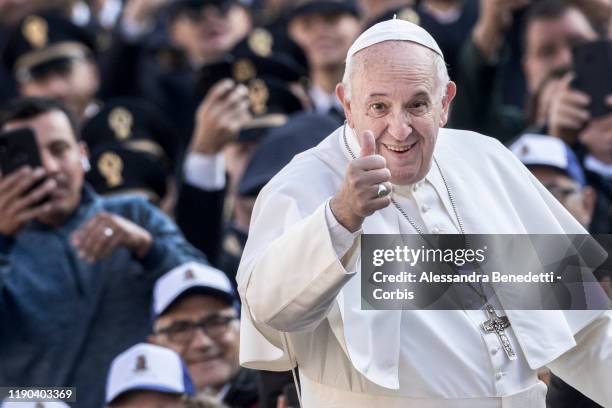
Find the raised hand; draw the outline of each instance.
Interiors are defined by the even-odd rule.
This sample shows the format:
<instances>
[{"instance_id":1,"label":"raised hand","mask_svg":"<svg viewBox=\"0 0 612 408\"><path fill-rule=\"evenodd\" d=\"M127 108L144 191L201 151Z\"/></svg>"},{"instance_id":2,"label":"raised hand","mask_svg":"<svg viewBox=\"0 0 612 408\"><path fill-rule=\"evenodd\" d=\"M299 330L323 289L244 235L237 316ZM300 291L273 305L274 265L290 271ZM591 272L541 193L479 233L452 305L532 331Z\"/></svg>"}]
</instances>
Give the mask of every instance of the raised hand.
<instances>
[{"instance_id":1,"label":"raised hand","mask_svg":"<svg viewBox=\"0 0 612 408\"><path fill-rule=\"evenodd\" d=\"M377 211L388 206L391 202L389 196L379 196L379 187L381 183L386 187L387 191L391 191L390 179L391 175L390 171L386 166L386 159L380 155L376 154L376 147L374 135L371 131L367 130L360 137L361 150L360 157L349 163L341 189L330 201L330 205L332 212L340 224L352 232L359 230L365 218Z\"/></svg>"},{"instance_id":2,"label":"raised hand","mask_svg":"<svg viewBox=\"0 0 612 408\"><path fill-rule=\"evenodd\" d=\"M32 190L32 186L45 176L45 170L42 168L33 169L29 167L24 167L4 177L0 176L0 233L9 236L14 236L22 227L26 223L50 211L52 207L51 203L36 204L42 199L53 191L57 186L56 181L50 178Z\"/></svg>"},{"instance_id":3,"label":"raised hand","mask_svg":"<svg viewBox=\"0 0 612 408\"><path fill-rule=\"evenodd\" d=\"M244 85L236 85L231 79L224 79L213 86L197 109L194 133L189 151L206 154L215 154L221 151L225 145L236 139L238 132L250 118L248 91Z\"/></svg>"},{"instance_id":4,"label":"raised hand","mask_svg":"<svg viewBox=\"0 0 612 408\"><path fill-rule=\"evenodd\" d=\"M551 105L548 114L548 122L549 134L563 139L572 146L578 133L590 119L590 115L588 111L588 106L590 102L590 97L582 92L571 88L570 85L574 75L570 73L563 77L557 90L556 94L552 99Z\"/></svg>"}]
</instances>

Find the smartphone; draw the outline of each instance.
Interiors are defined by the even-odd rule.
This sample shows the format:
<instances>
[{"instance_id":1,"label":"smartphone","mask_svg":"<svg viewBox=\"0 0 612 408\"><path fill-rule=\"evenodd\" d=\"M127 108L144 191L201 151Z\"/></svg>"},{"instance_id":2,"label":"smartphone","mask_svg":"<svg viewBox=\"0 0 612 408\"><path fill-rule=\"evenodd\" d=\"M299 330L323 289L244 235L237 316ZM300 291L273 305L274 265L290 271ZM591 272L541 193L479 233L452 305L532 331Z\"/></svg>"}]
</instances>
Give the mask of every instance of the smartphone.
<instances>
[{"instance_id":1,"label":"smartphone","mask_svg":"<svg viewBox=\"0 0 612 408\"><path fill-rule=\"evenodd\" d=\"M5 176L19 169L24 166L29 166L33 169L43 166L42 165L34 131L30 128L20 128L0 133L0 170L3 176ZM26 195L33 190L45 182L45 177L36 182L24 195ZM38 206L50 199L48 195L39 201L33 204L33 206Z\"/></svg>"},{"instance_id":2,"label":"smartphone","mask_svg":"<svg viewBox=\"0 0 612 408\"><path fill-rule=\"evenodd\" d=\"M612 112L612 108L608 107L605 102L605 98L612 93L612 40L597 40L576 45L572 50L574 71L576 76L572 84L572 87L585 93L590 96L591 102L588 109L592 117L599 117Z\"/></svg>"}]
</instances>

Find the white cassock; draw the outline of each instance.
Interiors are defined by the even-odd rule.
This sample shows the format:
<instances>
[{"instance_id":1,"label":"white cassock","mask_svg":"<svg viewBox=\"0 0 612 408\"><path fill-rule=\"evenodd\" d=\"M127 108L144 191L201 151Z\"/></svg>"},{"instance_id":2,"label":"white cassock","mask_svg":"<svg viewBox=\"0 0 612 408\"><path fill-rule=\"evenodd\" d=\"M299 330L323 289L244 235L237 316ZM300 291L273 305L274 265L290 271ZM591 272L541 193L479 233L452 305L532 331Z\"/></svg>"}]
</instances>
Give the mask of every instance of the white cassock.
<instances>
[{"instance_id":1,"label":"white cassock","mask_svg":"<svg viewBox=\"0 0 612 408\"><path fill-rule=\"evenodd\" d=\"M260 193L255 206L251 228L237 278L243 303L240 356L243 366L269 370L289 370L295 361L299 367L304 407L328 408L395 407L544 408L546 386L537 379L536 370L548 365L555 374L604 406L612 406L612 318L609 311L504 311L498 298L491 303L512 322L506 331L519 358L513 362L507 358L495 334L484 334L479 325L488 318L483 310L417 311L361 311L359 256L359 233L413 234L417 233L393 205L368 216L361 230L353 235L336 222L327 202L339 190L350 158L341 127L316 147L295 157ZM586 232L508 150L496 140L471 132L440 128L434 154L449 185L467 234L582 234ZM443 179L434 164L425 179L411 186L394 186L393 196L400 206L430 233L458 233L459 230ZM347 127L347 141L357 155L360 149L352 130Z\"/></svg>"}]
</instances>

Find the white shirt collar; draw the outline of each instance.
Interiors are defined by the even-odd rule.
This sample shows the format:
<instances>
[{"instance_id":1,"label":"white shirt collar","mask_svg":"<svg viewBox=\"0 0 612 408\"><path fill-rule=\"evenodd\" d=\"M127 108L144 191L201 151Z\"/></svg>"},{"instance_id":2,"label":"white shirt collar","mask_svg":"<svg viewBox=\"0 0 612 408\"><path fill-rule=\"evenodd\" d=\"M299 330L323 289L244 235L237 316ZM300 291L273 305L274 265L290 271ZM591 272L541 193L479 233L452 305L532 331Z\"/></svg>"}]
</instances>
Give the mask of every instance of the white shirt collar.
<instances>
[{"instance_id":1,"label":"white shirt collar","mask_svg":"<svg viewBox=\"0 0 612 408\"><path fill-rule=\"evenodd\" d=\"M218 392L216 392L210 387L205 388L204 390L199 393L199 395L201 395L210 399L212 399L218 402L224 401L223 400L229 391L231 387L231 383L227 382Z\"/></svg>"},{"instance_id":2,"label":"white shirt collar","mask_svg":"<svg viewBox=\"0 0 612 408\"><path fill-rule=\"evenodd\" d=\"M313 102L316 112L322 114L327 114L333 106L341 112L342 112L343 108L341 103L337 97L334 93L330 94L326 92L316 85L312 85L309 91L309 94Z\"/></svg>"}]
</instances>

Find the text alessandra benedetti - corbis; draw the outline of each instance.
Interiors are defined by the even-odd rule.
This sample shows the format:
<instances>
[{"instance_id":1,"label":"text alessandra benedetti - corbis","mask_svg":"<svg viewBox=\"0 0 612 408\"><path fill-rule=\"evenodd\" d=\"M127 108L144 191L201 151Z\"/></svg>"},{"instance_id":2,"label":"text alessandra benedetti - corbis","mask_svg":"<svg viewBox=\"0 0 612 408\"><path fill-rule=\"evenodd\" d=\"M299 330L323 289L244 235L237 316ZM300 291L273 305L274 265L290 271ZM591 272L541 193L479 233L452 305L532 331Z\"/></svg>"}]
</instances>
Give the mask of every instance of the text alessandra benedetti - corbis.
<instances>
[{"instance_id":1,"label":"text alessandra benedetti - corbis","mask_svg":"<svg viewBox=\"0 0 612 408\"><path fill-rule=\"evenodd\" d=\"M372 278L375 283L551 283L555 281L555 272L546 272L534 273L530 271L526 273L514 273L508 274L500 272L494 271L489 274L483 274L476 271L458 274L439 274L424 271L420 273L406 272L391 274L387 274L378 271L373 273ZM556 279L562 279L558 275Z\"/></svg>"}]
</instances>

